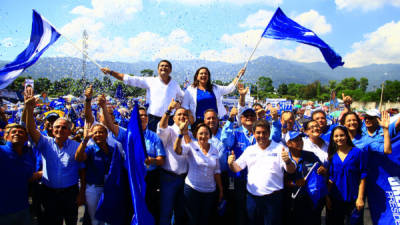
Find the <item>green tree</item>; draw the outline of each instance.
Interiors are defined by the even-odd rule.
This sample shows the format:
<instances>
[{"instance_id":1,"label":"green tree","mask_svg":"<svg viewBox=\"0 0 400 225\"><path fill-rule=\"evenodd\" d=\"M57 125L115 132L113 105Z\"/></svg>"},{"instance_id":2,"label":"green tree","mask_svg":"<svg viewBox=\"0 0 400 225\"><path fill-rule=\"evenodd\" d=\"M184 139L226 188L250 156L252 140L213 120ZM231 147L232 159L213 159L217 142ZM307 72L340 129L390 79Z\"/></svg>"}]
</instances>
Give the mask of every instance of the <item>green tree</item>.
<instances>
[{"instance_id":1,"label":"green tree","mask_svg":"<svg viewBox=\"0 0 400 225\"><path fill-rule=\"evenodd\" d=\"M150 77L154 75L154 71L150 69L145 69L141 71L140 70L141 75L145 77L148 76L146 77Z\"/></svg>"},{"instance_id":2,"label":"green tree","mask_svg":"<svg viewBox=\"0 0 400 225\"><path fill-rule=\"evenodd\" d=\"M329 88L330 92L331 90L335 90L336 89L337 81L335 80L330 80L329 83Z\"/></svg>"},{"instance_id":3,"label":"green tree","mask_svg":"<svg viewBox=\"0 0 400 225\"><path fill-rule=\"evenodd\" d=\"M342 80L340 84L344 91L345 90L355 90L359 88L360 82L355 79L357 78L351 77L350 78L346 78Z\"/></svg>"},{"instance_id":4,"label":"green tree","mask_svg":"<svg viewBox=\"0 0 400 225\"><path fill-rule=\"evenodd\" d=\"M367 78L363 77L361 77L360 80L360 88L362 92L366 92L369 82Z\"/></svg>"},{"instance_id":5,"label":"green tree","mask_svg":"<svg viewBox=\"0 0 400 225\"><path fill-rule=\"evenodd\" d=\"M51 86L51 81L46 77L40 77L42 78L35 79L34 82L35 93L39 94L43 92L44 91L48 92Z\"/></svg>"},{"instance_id":6,"label":"green tree","mask_svg":"<svg viewBox=\"0 0 400 225\"><path fill-rule=\"evenodd\" d=\"M10 91L21 92L24 90L24 85L25 79L32 79L32 77L30 76L24 77L26 76L18 76L6 89Z\"/></svg>"},{"instance_id":7,"label":"green tree","mask_svg":"<svg viewBox=\"0 0 400 225\"><path fill-rule=\"evenodd\" d=\"M273 82L271 78L269 77L260 76L257 82L257 84L258 88L257 88L260 100L261 99L263 99L267 97L268 95L268 93L270 93L274 92L274 88L272 84Z\"/></svg>"},{"instance_id":8,"label":"green tree","mask_svg":"<svg viewBox=\"0 0 400 225\"><path fill-rule=\"evenodd\" d=\"M288 93L288 85L284 83L282 84L280 84L277 91L280 95L287 95Z\"/></svg>"}]
</instances>

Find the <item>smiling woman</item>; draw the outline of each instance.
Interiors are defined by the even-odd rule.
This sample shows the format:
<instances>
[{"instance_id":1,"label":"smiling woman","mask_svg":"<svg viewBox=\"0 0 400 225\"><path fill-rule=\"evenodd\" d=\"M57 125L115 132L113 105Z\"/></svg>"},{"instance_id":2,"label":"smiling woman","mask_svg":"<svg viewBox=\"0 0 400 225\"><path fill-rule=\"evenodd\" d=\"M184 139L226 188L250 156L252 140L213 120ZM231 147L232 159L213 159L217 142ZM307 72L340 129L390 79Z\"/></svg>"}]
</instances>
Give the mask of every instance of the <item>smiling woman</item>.
<instances>
[{"instance_id":1,"label":"smiling woman","mask_svg":"<svg viewBox=\"0 0 400 225\"><path fill-rule=\"evenodd\" d=\"M211 83L211 73L207 67L200 67L195 73L193 82L191 86L186 89L182 104L182 107L191 111L193 116L195 116L195 120L200 120L196 123L203 121L204 117L204 112L209 109L215 110L220 118L227 114L226 110L222 103L222 96L233 92L240 77L244 74L245 70L244 68L240 70L238 74L232 82L227 86L222 86L216 85Z\"/></svg>"}]
</instances>

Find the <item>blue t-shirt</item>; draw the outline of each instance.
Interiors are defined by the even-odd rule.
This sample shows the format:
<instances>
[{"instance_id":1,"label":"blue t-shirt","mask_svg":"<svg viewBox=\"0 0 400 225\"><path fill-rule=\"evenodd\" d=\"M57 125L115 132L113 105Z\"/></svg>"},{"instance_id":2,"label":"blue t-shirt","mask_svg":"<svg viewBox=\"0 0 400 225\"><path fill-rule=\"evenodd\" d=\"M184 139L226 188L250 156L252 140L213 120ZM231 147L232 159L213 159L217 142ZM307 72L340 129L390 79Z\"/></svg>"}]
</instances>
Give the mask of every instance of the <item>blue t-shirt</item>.
<instances>
[{"instance_id":1,"label":"blue t-shirt","mask_svg":"<svg viewBox=\"0 0 400 225\"><path fill-rule=\"evenodd\" d=\"M213 92L210 92L206 90L200 90L198 87L197 90L197 98L196 111L196 115L195 115L197 119L203 119L204 117L204 112L209 109L213 109L214 110L218 113L216 98Z\"/></svg>"},{"instance_id":2,"label":"blue t-shirt","mask_svg":"<svg viewBox=\"0 0 400 225\"><path fill-rule=\"evenodd\" d=\"M32 175L35 169L35 155L31 148L25 147L22 155L18 155L12 148L11 142L7 142L6 145L0 145L0 171L2 171L2 183L0 186L0 216L15 213L19 211L23 210L29 207L28 198L28 180Z\"/></svg>"},{"instance_id":3,"label":"blue t-shirt","mask_svg":"<svg viewBox=\"0 0 400 225\"><path fill-rule=\"evenodd\" d=\"M148 156L155 158L159 156L164 156L166 155L164 147L161 140L156 133L148 129L142 132L144 136L146 149ZM119 130L118 137L115 139L120 142L124 144L127 138L127 129L120 127ZM155 165L148 165L150 166L146 167L148 171L151 171L159 167Z\"/></svg>"},{"instance_id":4,"label":"blue t-shirt","mask_svg":"<svg viewBox=\"0 0 400 225\"><path fill-rule=\"evenodd\" d=\"M358 196L359 186L361 179L366 178L367 174L367 152L359 149L360 148L353 147L349 152L343 162L340 158L337 153L334 154L331 161L329 165L329 178L333 183L330 195L334 198L346 202L351 202L356 200Z\"/></svg>"},{"instance_id":5,"label":"blue t-shirt","mask_svg":"<svg viewBox=\"0 0 400 225\"><path fill-rule=\"evenodd\" d=\"M102 185L104 185L105 177L108 173L110 168L113 153L114 149L110 146L108 146L109 153L108 151L107 155L98 145L94 144L93 145L87 146L85 150L86 155L87 153L87 158L85 162L86 170L86 180L87 184Z\"/></svg>"}]
</instances>

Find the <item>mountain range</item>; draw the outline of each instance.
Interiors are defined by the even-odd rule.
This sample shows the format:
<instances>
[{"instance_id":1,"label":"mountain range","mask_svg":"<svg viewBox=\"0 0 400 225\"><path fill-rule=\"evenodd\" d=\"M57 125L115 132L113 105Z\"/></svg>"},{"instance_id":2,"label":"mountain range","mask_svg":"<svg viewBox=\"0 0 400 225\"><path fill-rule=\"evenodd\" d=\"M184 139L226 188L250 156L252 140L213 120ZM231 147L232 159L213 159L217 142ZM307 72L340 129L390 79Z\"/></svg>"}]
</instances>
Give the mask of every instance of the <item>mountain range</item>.
<instances>
[{"instance_id":1,"label":"mountain range","mask_svg":"<svg viewBox=\"0 0 400 225\"><path fill-rule=\"evenodd\" d=\"M384 80L400 80L400 64L373 64L366 66L355 68L338 67L333 70L325 63L320 62L310 63L303 63L279 59L268 56L264 56L251 61L248 65L246 73L243 79L244 83L255 83L260 76L270 77L273 81L275 87L283 83L295 83L308 84L318 79L322 84L326 84L331 80L335 80L339 81L348 77L354 77L358 79L365 76L369 81L369 89L376 89ZM25 76L32 76L33 78L46 77L53 81L66 77L70 77L77 79L82 77L82 59L69 57L43 57L35 64L26 70L23 74ZM202 60L195 60L177 61L171 60L173 68L172 76L181 84L187 78L191 83L196 69L202 66L206 66L210 69L212 79L226 82L232 80L243 65L243 63L235 64ZM122 73L126 73L140 75L140 71L147 69L152 69L156 75L158 59L154 61L138 62L131 63L123 62L97 61L100 65ZM102 79L102 74L96 65L88 61L86 65L86 74L87 78L92 79L97 78ZM0 68L8 62L4 61L0 61Z\"/></svg>"}]
</instances>

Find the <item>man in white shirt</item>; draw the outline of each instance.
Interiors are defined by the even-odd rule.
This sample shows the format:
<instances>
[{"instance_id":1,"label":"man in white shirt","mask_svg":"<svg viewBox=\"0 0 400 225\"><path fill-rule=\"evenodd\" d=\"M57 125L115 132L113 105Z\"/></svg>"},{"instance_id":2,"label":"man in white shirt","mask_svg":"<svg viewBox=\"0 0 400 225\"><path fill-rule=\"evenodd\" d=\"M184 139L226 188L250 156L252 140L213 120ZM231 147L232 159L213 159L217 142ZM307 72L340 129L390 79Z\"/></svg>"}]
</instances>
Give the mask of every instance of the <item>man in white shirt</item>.
<instances>
[{"instance_id":1,"label":"man in white shirt","mask_svg":"<svg viewBox=\"0 0 400 225\"><path fill-rule=\"evenodd\" d=\"M288 151L284 146L269 139L270 133L269 123L263 119L255 122L253 129L253 133L256 140L256 144L249 146L236 161L233 151L228 158L228 164L231 170L235 172L239 172L247 167L248 171L247 180L247 209L249 224L281 225L282 197L282 190L284 187L283 176L284 178L284 170L290 173L294 173L296 169L295 163L289 158Z\"/></svg>"},{"instance_id":2,"label":"man in white shirt","mask_svg":"<svg viewBox=\"0 0 400 225\"><path fill-rule=\"evenodd\" d=\"M148 111L149 116L148 128L156 133L157 125L167 108L172 99L181 102L184 94L179 85L176 81L172 80L170 74L172 71L172 67L171 63L167 60L161 60L158 65L158 77L147 77L131 76L126 74L120 73L113 71L108 68L103 68L101 69L104 74L109 74L117 79L122 81L128 85L146 89L146 100L149 105Z\"/></svg>"},{"instance_id":3,"label":"man in white shirt","mask_svg":"<svg viewBox=\"0 0 400 225\"><path fill-rule=\"evenodd\" d=\"M161 204L160 213L160 225L171 225L172 212L174 212L175 225L179 225L184 224L184 211L183 204L184 200L183 196L184 180L186 176L188 168L186 157L183 155L179 155L173 150L174 143L180 132L178 124L185 123L188 119L188 111L178 106L181 105L172 99L160 121L157 128L157 132L164 146L166 156L164 164L160 173L160 206ZM168 121L172 110L176 110L173 117L174 123L172 126L168 126Z\"/></svg>"}]
</instances>

